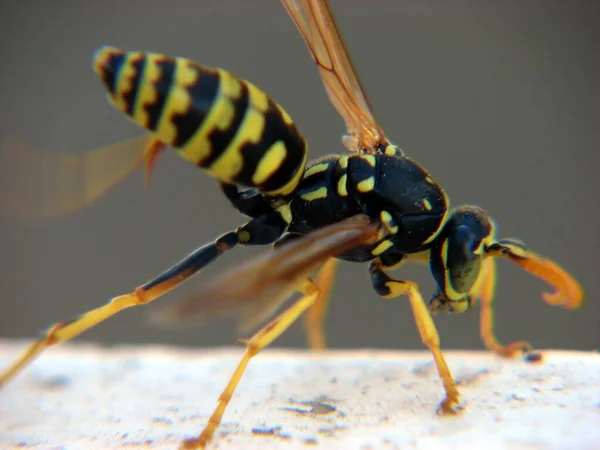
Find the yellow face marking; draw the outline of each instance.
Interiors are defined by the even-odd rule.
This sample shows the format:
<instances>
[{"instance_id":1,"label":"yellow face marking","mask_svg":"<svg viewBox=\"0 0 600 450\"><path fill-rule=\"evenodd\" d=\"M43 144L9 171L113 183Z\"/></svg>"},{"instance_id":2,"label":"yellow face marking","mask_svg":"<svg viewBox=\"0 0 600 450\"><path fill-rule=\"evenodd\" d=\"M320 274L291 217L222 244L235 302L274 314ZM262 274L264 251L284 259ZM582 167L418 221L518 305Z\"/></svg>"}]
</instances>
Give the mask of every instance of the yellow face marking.
<instances>
[{"instance_id":1,"label":"yellow face marking","mask_svg":"<svg viewBox=\"0 0 600 450\"><path fill-rule=\"evenodd\" d=\"M257 144L261 138L265 123L265 115L250 107L247 111L243 121L234 138L228 147L213 164L209 168L210 172L218 179L222 181L229 182L240 172L243 166L243 158L240 150L243 145L247 143Z\"/></svg>"},{"instance_id":2,"label":"yellow face marking","mask_svg":"<svg viewBox=\"0 0 600 450\"><path fill-rule=\"evenodd\" d=\"M338 181L337 187L337 191L340 196L344 197L348 195L346 184L347 184L347 175L345 174L343 175L342 175Z\"/></svg>"},{"instance_id":3,"label":"yellow face marking","mask_svg":"<svg viewBox=\"0 0 600 450\"><path fill-rule=\"evenodd\" d=\"M323 186L315 190L301 195L300 197L305 200L308 201L313 201L319 199L326 198L327 196L327 187Z\"/></svg>"},{"instance_id":4,"label":"yellow face marking","mask_svg":"<svg viewBox=\"0 0 600 450\"><path fill-rule=\"evenodd\" d=\"M381 211L380 214L380 219L381 221L388 230L389 231L394 234L398 232L398 227L397 225L393 225L393 219L391 215L388 211Z\"/></svg>"},{"instance_id":5,"label":"yellow face marking","mask_svg":"<svg viewBox=\"0 0 600 450\"><path fill-rule=\"evenodd\" d=\"M329 165L328 163L320 163L312 166L307 169L304 173L303 178L306 178L312 175L326 171L328 169Z\"/></svg>"},{"instance_id":6,"label":"yellow face marking","mask_svg":"<svg viewBox=\"0 0 600 450\"><path fill-rule=\"evenodd\" d=\"M287 154L287 150L284 143L281 141L277 141L269 148L260 160L252 177L252 180L255 185L260 185L264 182L279 169Z\"/></svg>"},{"instance_id":7,"label":"yellow face marking","mask_svg":"<svg viewBox=\"0 0 600 450\"><path fill-rule=\"evenodd\" d=\"M448 299L456 301L462 299L465 295L461 294L454 290L450 280L450 271L446 270L444 272L444 293ZM442 246L441 251L444 267L447 268L448 254L448 240L444 240Z\"/></svg>"},{"instance_id":8,"label":"yellow face marking","mask_svg":"<svg viewBox=\"0 0 600 450\"><path fill-rule=\"evenodd\" d=\"M374 189L375 181L374 177L370 177L362 181L357 184L357 188L360 192L365 193L370 191Z\"/></svg>"},{"instance_id":9,"label":"yellow face marking","mask_svg":"<svg viewBox=\"0 0 600 450\"><path fill-rule=\"evenodd\" d=\"M157 136L167 144L172 145L177 135L177 128L171 119L176 115L185 113L189 109L191 102L191 98L186 88L196 82L200 75L199 71L186 60L177 58L174 76L174 84L167 98L163 112L156 131Z\"/></svg>"},{"instance_id":10,"label":"yellow face marking","mask_svg":"<svg viewBox=\"0 0 600 450\"><path fill-rule=\"evenodd\" d=\"M145 128L147 128L150 120L149 116L144 107L146 105L154 105L158 99L158 94L155 83L160 79L161 71L157 63L165 59L163 56L156 54L147 54L145 67L143 73L143 77L141 81L137 98L133 110L133 119L140 125Z\"/></svg>"},{"instance_id":11,"label":"yellow face marking","mask_svg":"<svg viewBox=\"0 0 600 450\"><path fill-rule=\"evenodd\" d=\"M371 251L372 255L376 256L380 255L390 248L393 244L390 240L384 240L379 244Z\"/></svg>"},{"instance_id":12,"label":"yellow face marking","mask_svg":"<svg viewBox=\"0 0 600 450\"><path fill-rule=\"evenodd\" d=\"M342 156L341 156L338 161L339 167L343 169L347 168L348 162L348 156L344 156L346 155Z\"/></svg>"},{"instance_id":13,"label":"yellow face marking","mask_svg":"<svg viewBox=\"0 0 600 450\"><path fill-rule=\"evenodd\" d=\"M432 208L432 206L429 200L424 198L423 200L422 198L422 203L426 210L430 211Z\"/></svg>"},{"instance_id":14,"label":"yellow face marking","mask_svg":"<svg viewBox=\"0 0 600 450\"><path fill-rule=\"evenodd\" d=\"M289 203L276 207L276 211L287 224L288 222L288 224L292 222L292 216L291 207Z\"/></svg>"},{"instance_id":15,"label":"yellow face marking","mask_svg":"<svg viewBox=\"0 0 600 450\"><path fill-rule=\"evenodd\" d=\"M253 107L262 113L266 113L269 107L267 94L261 90L251 83L246 82L248 88L249 94L249 99Z\"/></svg>"},{"instance_id":16,"label":"yellow face marking","mask_svg":"<svg viewBox=\"0 0 600 450\"><path fill-rule=\"evenodd\" d=\"M362 154L361 153L360 158L368 163L371 167L375 167L376 163L376 160L374 155L368 154Z\"/></svg>"},{"instance_id":17,"label":"yellow face marking","mask_svg":"<svg viewBox=\"0 0 600 450\"><path fill-rule=\"evenodd\" d=\"M137 70L132 64L142 56L141 52L132 52L127 54L126 58L118 75L118 80L116 90L116 94L114 98L114 102L117 108L122 111L125 112L127 108L127 104L123 96L133 89L133 78L136 74Z\"/></svg>"}]
</instances>

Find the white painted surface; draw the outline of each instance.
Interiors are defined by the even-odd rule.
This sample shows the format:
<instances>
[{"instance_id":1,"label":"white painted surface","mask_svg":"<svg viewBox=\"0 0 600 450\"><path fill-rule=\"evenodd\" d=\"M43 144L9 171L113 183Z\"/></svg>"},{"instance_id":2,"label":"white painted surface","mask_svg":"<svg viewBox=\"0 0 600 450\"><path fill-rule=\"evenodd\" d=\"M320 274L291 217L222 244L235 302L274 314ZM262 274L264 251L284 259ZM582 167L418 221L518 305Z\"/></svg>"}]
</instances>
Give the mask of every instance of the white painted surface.
<instances>
[{"instance_id":1,"label":"white painted surface","mask_svg":"<svg viewBox=\"0 0 600 450\"><path fill-rule=\"evenodd\" d=\"M210 448L233 449L408 449L600 449L600 353L546 351L544 364L529 364L519 360L506 361L484 352L444 352L460 386L466 408L460 417L440 417L434 414L443 392L429 352L336 351L317 354L300 351L272 350L259 355L250 364ZM118 448L176 449L181 439L199 433L244 349L186 350L161 347L134 347L107 349L81 344L58 346L47 353L0 391L0 448L87 449ZM4 367L26 344L0 341L0 367ZM327 405L312 413L309 402L321 399Z\"/></svg>"}]
</instances>

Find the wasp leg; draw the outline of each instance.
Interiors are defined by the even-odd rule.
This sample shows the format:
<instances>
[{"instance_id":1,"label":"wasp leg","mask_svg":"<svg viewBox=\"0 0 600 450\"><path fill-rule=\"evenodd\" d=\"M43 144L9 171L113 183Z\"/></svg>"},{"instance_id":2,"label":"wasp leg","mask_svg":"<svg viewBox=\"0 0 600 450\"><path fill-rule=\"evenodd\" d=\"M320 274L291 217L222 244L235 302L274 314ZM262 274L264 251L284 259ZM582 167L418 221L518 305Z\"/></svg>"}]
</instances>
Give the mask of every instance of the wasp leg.
<instances>
[{"instance_id":1,"label":"wasp leg","mask_svg":"<svg viewBox=\"0 0 600 450\"><path fill-rule=\"evenodd\" d=\"M473 294L481 301L480 330L480 335L486 348L503 357L513 357L517 354L522 354L529 355L532 349L529 343L525 341L519 341L511 343L507 345L503 345L497 340L494 330L494 318L492 305L494 296L496 272L495 271L495 261L491 258L486 258L483 264L482 271L482 283L478 290ZM536 358L531 355L525 358L529 360Z\"/></svg>"},{"instance_id":2,"label":"wasp leg","mask_svg":"<svg viewBox=\"0 0 600 450\"><path fill-rule=\"evenodd\" d=\"M419 291L417 284L411 281L400 281L391 279L384 271L380 260L375 260L370 264L369 271L373 287L378 294L384 298L393 298L403 295L408 295L417 328L423 342L432 352L437 369L446 393L446 397L438 407L438 414L456 414L460 408L460 395L450 370L441 351L439 337L437 330L425 303Z\"/></svg>"},{"instance_id":3,"label":"wasp leg","mask_svg":"<svg viewBox=\"0 0 600 450\"><path fill-rule=\"evenodd\" d=\"M281 228L278 223L270 224L262 216L234 230L224 234L213 242L198 248L172 267L147 283L138 287L132 292L112 298L107 304L89 311L69 321L56 323L49 328L42 337L31 344L20 356L15 362L0 374L0 387L6 383L45 348L71 339L127 308L148 303L160 297L178 286L205 267L226 251L239 244L246 245L257 245L274 242L281 234Z\"/></svg>"},{"instance_id":4,"label":"wasp leg","mask_svg":"<svg viewBox=\"0 0 600 450\"><path fill-rule=\"evenodd\" d=\"M219 397L218 404L198 438L185 440L181 449L203 449L208 444L221 421L225 410L228 405L239 382L251 358L281 335L304 311L312 305L320 293L319 287L311 279L307 279L297 290L304 295L286 310L248 339L244 341L247 347L245 353L225 388Z\"/></svg>"},{"instance_id":5,"label":"wasp leg","mask_svg":"<svg viewBox=\"0 0 600 450\"><path fill-rule=\"evenodd\" d=\"M316 278L316 283L319 288L320 293L313 305L309 308L304 317L304 325L306 330L308 346L314 350L321 350L327 347L324 329L324 321L329 301L335 275L339 261L334 258L330 258L320 270Z\"/></svg>"}]
</instances>

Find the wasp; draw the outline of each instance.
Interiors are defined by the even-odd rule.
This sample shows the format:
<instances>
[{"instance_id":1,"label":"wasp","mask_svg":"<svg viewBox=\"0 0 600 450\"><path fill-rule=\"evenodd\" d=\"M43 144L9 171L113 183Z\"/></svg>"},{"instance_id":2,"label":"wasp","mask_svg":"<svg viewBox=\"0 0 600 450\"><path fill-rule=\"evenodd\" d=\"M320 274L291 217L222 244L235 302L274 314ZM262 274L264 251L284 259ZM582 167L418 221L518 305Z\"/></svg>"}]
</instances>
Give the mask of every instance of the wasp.
<instances>
[{"instance_id":1,"label":"wasp","mask_svg":"<svg viewBox=\"0 0 600 450\"><path fill-rule=\"evenodd\" d=\"M284 7L300 33L322 78L328 97L347 126L342 141L348 151L307 162L307 143L286 111L258 87L221 69L212 69L183 58L103 47L94 56L94 67L115 107L148 132L144 137L102 148L78 157L44 157L37 164L51 182L69 183L70 190L49 187L35 200L14 207L14 214L39 217L58 216L90 205L123 179L143 166L149 179L157 159L168 147L218 180L226 199L249 220L242 225L201 246L166 271L128 293L112 298L108 303L68 321L54 324L0 375L2 386L45 348L73 338L124 309L150 303L189 279L223 254L237 246L272 245L271 249L209 281L195 295L157 310L158 318L178 323L194 317L240 311L244 327L262 327L245 341L246 351L220 397L217 406L199 437L184 441L183 448L204 448L211 440L251 358L276 339L299 317L303 315L310 348L326 348L323 320L338 261L366 262L374 291L383 298L408 297L421 340L430 349L446 394L437 411L442 414L455 414L461 409L460 394L440 347L440 340L431 315L441 311L464 312L481 302L481 336L486 347L505 358L521 354L535 360L528 342L521 341L503 345L495 337L492 311L496 258L507 259L549 284L554 289L542 296L547 303L573 310L583 304L583 292L577 281L557 264L527 249L520 241L497 238L494 220L481 208L474 206L450 207L448 196L426 169L390 141L379 124L353 66L327 0L281 0ZM391 278L390 271L406 263L427 263L438 288L426 302L416 282ZM36 160L31 151L12 156L33 164ZM285 308L284 304L295 292L301 295Z\"/></svg>"}]
</instances>

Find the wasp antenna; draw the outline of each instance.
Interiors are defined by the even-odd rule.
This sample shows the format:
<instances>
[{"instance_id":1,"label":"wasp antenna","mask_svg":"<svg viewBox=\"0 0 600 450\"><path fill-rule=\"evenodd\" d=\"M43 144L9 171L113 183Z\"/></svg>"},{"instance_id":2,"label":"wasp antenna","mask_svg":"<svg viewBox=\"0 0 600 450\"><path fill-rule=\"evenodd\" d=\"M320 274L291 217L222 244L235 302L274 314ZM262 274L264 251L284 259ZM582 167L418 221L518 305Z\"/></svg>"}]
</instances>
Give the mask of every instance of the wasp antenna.
<instances>
[{"instance_id":1,"label":"wasp antenna","mask_svg":"<svg viewBox=\"0 0 600 450\"><path fill-rule=\"evenodd\" d=\"M540 256L526 249L522 243L514 240L502 240L493 244L487 248L487 254L494 256L506 258L547 283L554 288L554 292L546 292L542 293L542 297L547 304L555 305L559 305L567 309L577 309L584 303L584 292L579 283L566 271L557 264L551 260Z\"/></svg>"}]
</instances>

